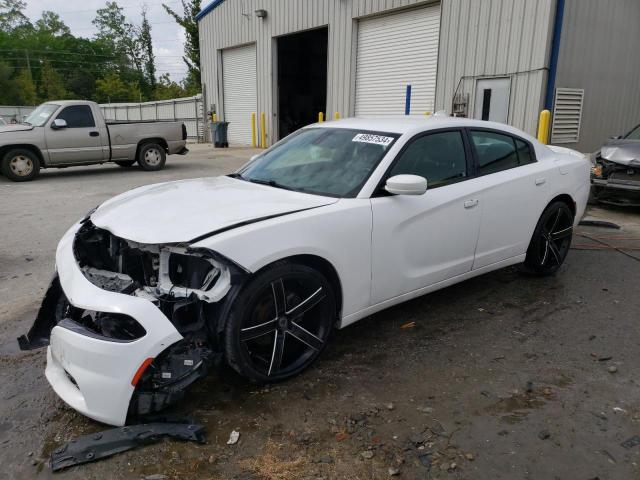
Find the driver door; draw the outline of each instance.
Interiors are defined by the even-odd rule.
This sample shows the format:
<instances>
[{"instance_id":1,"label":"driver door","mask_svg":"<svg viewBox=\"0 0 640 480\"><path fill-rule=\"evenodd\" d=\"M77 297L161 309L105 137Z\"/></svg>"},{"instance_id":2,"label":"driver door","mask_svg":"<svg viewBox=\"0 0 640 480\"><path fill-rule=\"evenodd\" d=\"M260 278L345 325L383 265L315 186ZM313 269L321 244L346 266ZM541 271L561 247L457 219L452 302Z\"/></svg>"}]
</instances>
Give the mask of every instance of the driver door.
<instances>
[{"instance_id":1,"label":"driver door","mask_svg":"<svg viewBox=\"0 0 640 480\"><path fill-rule=\"evenodd\" d=\"M90 105L73 105L65 107L50 121L50 125L46 132L46 140L51 164L63 164L100 162L104 160L102 144L103 140L96 125ZM63 119L67 124L67 128L56 129L50 128L55 119Z\"/></svg>"},{"instance_id":2,"label":"driver door","mask_svg":"<svg viewBox=\"0 0 640 480\"><path fill-rule=\"evenodd\" d=\"M384 179L400 174L413 174L427 178L428 189L423 195L391 195L383 192L371 199L373 218L372 249L372 304L376 304L468 272L472 269L481 216L481 204L476 184L472 178L471 148L462 130L449 129L430 132L414 137L398 155Z\"/></svg>"}]
</instances>

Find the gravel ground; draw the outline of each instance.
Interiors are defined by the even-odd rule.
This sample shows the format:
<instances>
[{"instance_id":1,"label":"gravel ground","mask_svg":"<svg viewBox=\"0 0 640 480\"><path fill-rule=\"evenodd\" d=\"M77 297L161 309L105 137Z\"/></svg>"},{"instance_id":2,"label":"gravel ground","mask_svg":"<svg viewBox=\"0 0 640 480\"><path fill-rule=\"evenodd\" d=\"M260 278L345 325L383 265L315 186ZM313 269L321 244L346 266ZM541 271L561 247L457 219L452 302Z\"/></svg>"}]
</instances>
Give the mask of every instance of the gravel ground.
<instances>
[{"instance_id":1,"label":"gravel ground","mask_svg":"<svg viewBox=\"0 0 640 480\"><path fill-rule=\"evenodd\" d=\"M165 441L54 475L60 479L117 478L359 479L384 478L537 479L541 478L604 479L640 478L640 446L625 448L620 443L640 433L640 388L634 374L640 368L640 295L636 294L640 273L640 210L590 208L589 217L619 223L621 231L588 226L579 228L565 266L555 277L543 279L525 276L510 267L454 286L379 313L335 334L328 348L314 366L295 379L266 389L250 385L225 368L196 385L187 399L169 413L190 416L206 427L207 445ZM54 447L74 437L106 428L68 409L49 388L43 374L45 351L19 352L14 339L30 327L52 272L55 245L67 227L92 207L115 194L146 183L227 173L243 163L253 150L217 150L195 144L187 157L169 157L166 171L151 173L108 166L45 171L38 181L20 185L0 179L3 224L0 257L0 477L24 479L53 477L46 460ZM229 447L226 443L232 429L240 432L240 442Z\"/></svg>"}]
</instances>

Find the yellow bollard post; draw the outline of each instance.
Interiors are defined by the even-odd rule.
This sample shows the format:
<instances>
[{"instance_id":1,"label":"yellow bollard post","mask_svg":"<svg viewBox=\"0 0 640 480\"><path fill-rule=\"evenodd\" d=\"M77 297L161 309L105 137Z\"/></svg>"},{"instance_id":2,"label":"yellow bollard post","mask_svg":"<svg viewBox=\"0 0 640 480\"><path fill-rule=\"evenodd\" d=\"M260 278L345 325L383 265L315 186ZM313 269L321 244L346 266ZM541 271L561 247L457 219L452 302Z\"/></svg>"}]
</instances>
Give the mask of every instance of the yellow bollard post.
<instances>
[{"instance_id":1,"label":"yellow bollard post","mask_svg":"<svg viewBox=\"0 0 640 480\"><path fill-rule=\"evenodd\" d=\"M339 112L335 112L334 115L334 120L339 120L340 118L340 114Z\"/></svg>"},{"instance_id":2,"label":"yellow bollard post","mask_svg":"<svg viewBox=\"0 0 640 480\"><path fill-rule=\"evenodd\" d=\"M549 141L550 120L551 116L551 112L545 109L540 112L538 128L537 139L542 143L546 145Z\"/></svg>"},{"instance_id":3,"label":"yellow bollard post","mask_svg":"<svg viewBox=\"0 0 640 480\"><path fill-rule=\"evenodd\" d=\"M217 122L217 113L213 113L212 116L212 120L213 122Z\"/></svg>"},{"instance_id":4,"label":"yellow bollard post","mask_svg":"<svg viewBox=\"0 0 640 480\"><path fill-rule=\"evenodd\" d=\"M262 112L260 118L260 126L261 144L261 148L266 148L266 117L264 112Z\"/></svg>"},{"instance_id":5,"label":"yellow bollard post","mask_svg":"<svg viewBox=\"0 0 640 480\"><path fill-rule=\"evenodd\" d=\"M318 117L318 122L320 123L324 122L324 114L323 112L319 112Z\"/></svg>"},{"instance_id":6,"label":"yellow bollard post","mask_svg":"<svg viewBox=\"0 0 640 480\"><path fill-rule=\"evenodd\" d=\"M424 113L426 117L427 117L431 116L431 112L427 111Z\"/></svg>"},{"instance_id":7,"label":"yellow bollard post","mask_svg":"<svg viewBox=\"0 0 640 480\"><path fill-rule=\"evenodd\" d=\"M256 114L254 111L251 115L251 121L252 141L252 148L256 148L257 144L256 127Z\"/></svg>"}]
</instances>

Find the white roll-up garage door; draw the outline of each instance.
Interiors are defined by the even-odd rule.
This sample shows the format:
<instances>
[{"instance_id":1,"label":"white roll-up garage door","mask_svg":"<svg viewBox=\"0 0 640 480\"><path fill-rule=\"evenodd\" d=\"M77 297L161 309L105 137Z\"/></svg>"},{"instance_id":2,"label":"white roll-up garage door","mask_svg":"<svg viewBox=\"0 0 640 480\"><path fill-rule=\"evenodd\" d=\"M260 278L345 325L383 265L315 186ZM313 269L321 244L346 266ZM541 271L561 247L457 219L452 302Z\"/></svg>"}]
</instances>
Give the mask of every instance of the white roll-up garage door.
<instances>
[{"instance_id":1,"label":"white roll-up garage door","mask_svg":"<svg viewBox=\"0 0 640 480\"><path fill-rule=\"evenodd\" d=\"M359 21L356 75L355 115L363 117L395 116L404 115L405 109L406 87L411 84L411 115L420 115L434 111L435 91L437 67L440 15L440 5L425 7Z\"/></svg>"},{"instance_id":2,"label":"white roll-up garage door","mask_svg":"<svg viewBox=\"0 0 640 480\"><path fill-rule=\"evenodd\" d=\"M257 111L256 54L255 44L251 45L223 50L222 54L223 74L223 96L224 120L230 123L228 129L228 140L231 145L245 146L250 145L252 140L251 125L251 114Z\"/></svg>"}]
</instances>

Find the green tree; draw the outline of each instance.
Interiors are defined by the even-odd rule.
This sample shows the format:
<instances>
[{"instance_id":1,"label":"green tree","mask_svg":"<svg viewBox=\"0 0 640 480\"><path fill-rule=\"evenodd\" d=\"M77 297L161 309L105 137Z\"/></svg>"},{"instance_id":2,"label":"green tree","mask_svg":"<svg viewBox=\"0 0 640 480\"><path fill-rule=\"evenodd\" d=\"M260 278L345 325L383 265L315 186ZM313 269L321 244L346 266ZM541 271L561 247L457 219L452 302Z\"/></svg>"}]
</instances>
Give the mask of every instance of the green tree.
<instances>
[{"instance_id":1,"label":"green tree","mask_svg":"<svg viewBox=\"0 0 640 480\"><path fill-rule=\"evenodd\" d=\"M139 38L141 44L144 63L144 70L146 78L146 82L149 88L148 96L153 93L156 87L156 72L155 59L153 51L153 46L151 32L151 26L147 17L147 8L144 6L141 13L142 19Z\"/></svg>"},{"instance_id":2,"label":"green tree","mask_svg":"<svg viewBox=\"0 0 640 480\"><path fill-rule=\"evenodd\" d=\"M37 91L30 71L26 69L22 69L14 79L15 84L17 91L17 104L22 105L34 105L38 103Z\"/></svg>"},{"instance_id":3,"label":"green tree","mask_svg":"<svg viewBox=\"0 0 640 480\"><path fill-rule=\"evenodd\" d=\"M65 24L57 13L50 11L43 11L40 19L36 21L36 25L35 26L38 31L48 33L54 36L70 35L71 33L69 27Z\"/></svg>"},{"instance_id":4,"label":"green tree","mask_svg":"<svg viewBox=\"0 0 640 480\"><path fill-rule=\"evenodd\" d=\"M52 66L49 60L45 60L42 65L41 78L41 97L45 101L65 99L68 95L67 91L65 87L63 78Z\"/></svg>"},{"instance_id":5,"label":"green tree","mask_svg":"<svg viewBox=\"0 0 640 480\"><path fill-rule=\"evenodd\" d=\"M163 100L183 97L187 95L184 88L177 83L171 80L170 75L167 73L159 77L159 79L155 91L154 99L159 100Z\"/></svg>"},{"instance_id":6,"label":"green tree","mask_svg":"<svg viewBox=\"0 0 640 480\"><path fill-rule=\"evenodd\" d=\"M134 83L126 83L116 73L110 73L103 78L96 81L95 101L106 103L121 102L128 102L139 101L140 95L140 88Z\"/></svg>"},{"instance_id":7,"label":"green tree","mask_svg":"<svg viewBox=\"0 0 640 480\"><path fill-rule=\"evenodd\" d=\"M30 26L30 22L23 12L26 7L26 3L21 0L0 0L0 30L8 32L21 27L26 27Z\"/></svg>"},{"instance_id":8,"label":"green tree","mask_svg":"<svg viewBox=\"0 0 640 480\"><path fill-rule=\"evenodd\" d=\"M168 14L173 17L176 22L185 29L186 38L185 49L185 53L183 60L187 66L188 70L187 78L185 80L185 87L190 94L200 93L201 89L200 53L199 40L199 31L196 16L201 10L201 0L181 0L184 14L180 15L174 10L164 3L163 7Z\"/></svg>"},{"instance_id":9,"label":"green tree","mask_svg":"<svg viewBox=\"0 0 640 480\"><path fill-rule=\"evenodd\" d=\"M123 8L118 5L114 0L106 3L105 7L97 10L97 16L92 22L98 29L97 39L112 45L119 54L130 62L130 65L136 69L138 73L142 76L142 50L138 32L136 26L128 22L125 17Z\"/></svg>"},{"instance_id":10,"label":"green tree","mask_svg":"<svg viewBox=\"0 0 640 480\"><path fill-rule=\"evenodd\" d=\"M9 105L17 105L16 98L17 91L15 83L12 78L14 71L10 65L4 62L0 62L0 104Z\"/></svg>"}]
</instances>

